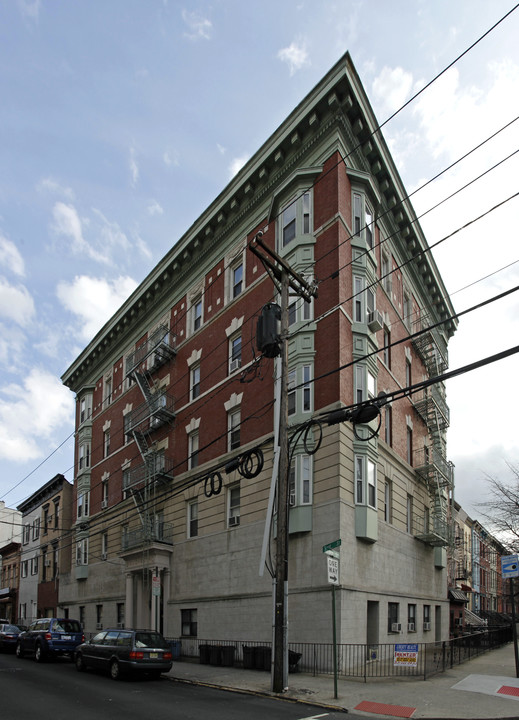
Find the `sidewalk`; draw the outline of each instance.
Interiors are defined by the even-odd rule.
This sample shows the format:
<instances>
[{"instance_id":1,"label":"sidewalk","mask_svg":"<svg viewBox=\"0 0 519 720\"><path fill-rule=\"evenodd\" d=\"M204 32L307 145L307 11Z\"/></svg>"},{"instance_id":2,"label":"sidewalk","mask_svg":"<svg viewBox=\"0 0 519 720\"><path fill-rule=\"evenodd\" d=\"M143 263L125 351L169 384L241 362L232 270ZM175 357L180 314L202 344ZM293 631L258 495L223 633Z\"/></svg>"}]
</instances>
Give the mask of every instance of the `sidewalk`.
<instances>
[{"instance_id":1,"label":"sidewalk","mask_svg":"<svg viewBox=\"0 0 519 720\"><path fill-rule=\"evenodd\" d=\"M417 679L387 679L363 682L338 678L338 699L334 698L334 681L331 675L314 676L306 673L290 673L289 678L289 689L281 695L272 694L270 687L270 674L264 671L207 665L196 662L175 661L168 676L175 680L224 688L230 690L257 693L305 703L323 708L362 714L366 711L366 717L450 718L468 720L503 718L517 720L519 716L519 680L516 676L513 644L509 644L424 681Z\"/></svg>"}]
</instances>

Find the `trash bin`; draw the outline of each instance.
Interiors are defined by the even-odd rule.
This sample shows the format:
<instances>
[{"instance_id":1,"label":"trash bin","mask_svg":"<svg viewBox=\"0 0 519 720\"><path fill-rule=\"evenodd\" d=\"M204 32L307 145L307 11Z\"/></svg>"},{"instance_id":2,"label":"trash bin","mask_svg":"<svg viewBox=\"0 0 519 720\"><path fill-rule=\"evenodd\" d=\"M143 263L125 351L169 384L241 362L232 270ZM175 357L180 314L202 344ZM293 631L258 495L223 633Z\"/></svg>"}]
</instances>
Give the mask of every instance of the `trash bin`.
<instances>
[{"instance_id":1,"label":"trash bin","mask_svg":"<svg viewBox=\"0 0 519 720\"><path fill-rule=\"evenodd\" d=\"M229 667L235 666L234 665L235 646L222 646L221 651L221 662L222 666Z\"/></svg>"},{"instance_id":2,"label":"trash bin","mask_svg":"<svg viewBox=\"0 0 519 720\"><path fill-rule=\"evenodd\" d=\"M249 646L243 645L243 669L254 669L255 664L254 661L254 648Z\"/></svg>"},{"instance_id":3,"label":"trash bin","mask_svg":"<svg viewBox=\"0 0 519 720\"><path fill-rule=\"evenodd\" d=\"M294 651L289 650L289 672L299 672L298 663L302 656L302 653L298 653Z\"/></svg>"},{"instance_id":4,"label":"trash bin","mask_svg":"<svg viewBox=\"0 0 519 720\"><path fill-rule=\"evenodd\" d=\"M213 645L209 645L209 663L216 666L222 665L222 650L221 646Z\"/></svg>"},{"instance_id":5,"label":"trash bin","mask_svg":"<svg viewBox=\"0 0 519 720\"><path fill-rule=\"evenodd\" d=\"M200 664L209 664L210 659L210 655L209 650L210 646L207 644L203 644L199 645L199 650Z\"/></svg>"},{"instance_id":6,"label":"trash bin","mask_svg":"<svg viewBox=\"0 0 519 720\"><path fill-rule=\"evenodd\" d=\"M181 641L177 640L173 641L170 641L171 651L173 660L177 660L180 658L181 652Z\"/></svg>"},{"instance_id":7,"label":"trash bin","mask_svg":"<svg viewBox=\"0 0 519 720\"><path fill-rule=\"evenodd\" d=\"M264 670L270 670L271 664L271 650L269 647L261 646L256 646L254 649L254 665L255 669Z\"/></svg>"}]
</instances>

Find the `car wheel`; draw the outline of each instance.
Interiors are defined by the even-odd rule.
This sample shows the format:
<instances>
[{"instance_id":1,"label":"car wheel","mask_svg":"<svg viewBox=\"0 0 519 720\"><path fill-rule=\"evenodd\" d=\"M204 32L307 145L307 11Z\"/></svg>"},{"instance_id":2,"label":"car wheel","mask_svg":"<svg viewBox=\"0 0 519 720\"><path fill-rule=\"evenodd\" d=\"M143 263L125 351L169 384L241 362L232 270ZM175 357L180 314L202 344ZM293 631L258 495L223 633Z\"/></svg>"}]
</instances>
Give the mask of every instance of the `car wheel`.
<instances>
[{"instance_id":1,"label":"car wheel","mask_svg":"<svg viewBox=\"0 0 519 720\"><path fill-rule=\"evenodd\" d=\"M24 656L24 652L21 646L21 644L19 641L16 646L16 648L15 653L18 658L23 658Z\"/></svg>"},{"instance_id":2,"label":"car wheel","mask_svg":"<svg viewBox=\"0 0 519 720\"><path fill-rule=\"evenodd\" d=\"M75 666L77 671L80 672L84 672L86 669L86 664L83 657L81 653L77 653L75 656Z\"/></svg>"},{"instance_id":3,"label":"car wheel","mask_svg":"<svg viewBox=\"0 0 519 720\"><path fill-rule=\"evenodd\" d=\"M45 659L43 648L41 644L37 643L35 650L35 658L36 662L42 663Z\"/></svg>"},{"instance_id":4,"label":"car wheel","mask_svg":"<svg viewBox=\"0 0 519 720\"><path fill-rule=\"evenodd\" d=\"M113 680L119 680L121 677L121 672L119 664L117 660L112 660L110 664L110 675Z\"/></svg>"}]
</instances>

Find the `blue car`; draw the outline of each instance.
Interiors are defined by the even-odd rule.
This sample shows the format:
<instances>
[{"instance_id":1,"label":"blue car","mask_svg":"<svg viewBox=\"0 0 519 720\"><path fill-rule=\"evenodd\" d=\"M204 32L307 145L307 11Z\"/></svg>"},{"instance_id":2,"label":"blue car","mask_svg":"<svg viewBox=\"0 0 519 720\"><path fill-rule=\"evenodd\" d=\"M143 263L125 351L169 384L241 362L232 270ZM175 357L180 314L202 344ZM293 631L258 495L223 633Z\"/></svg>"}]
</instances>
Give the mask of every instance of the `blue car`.
<instances>
[{"instance_id":1,"label":"blue car","mask_svg":"<svg viewBox=\"0 0 519 720\"><path fill-rule=\"evenodd\" d=\"M84 635L80 623L76 620L65 618L42 618L33 622L26 631L22 632L18 637L16 645L16 655L21 658L27 653L33 654L36 661L40 662L61 655L68 655L72 661L75 648L84 641Z\"/></svg>"},{"instance_id":2,"label":"blue car","mask_svg":"<svg viewBox=\"0 0 519 720\"><path fill-rule=\"evenodd\" d=\"M0 623L0 650L10 650L14 651L16 647L17 642L19 635L22 631L18 626L12 624L4 623Z\"/></svg>"}]
</instances>

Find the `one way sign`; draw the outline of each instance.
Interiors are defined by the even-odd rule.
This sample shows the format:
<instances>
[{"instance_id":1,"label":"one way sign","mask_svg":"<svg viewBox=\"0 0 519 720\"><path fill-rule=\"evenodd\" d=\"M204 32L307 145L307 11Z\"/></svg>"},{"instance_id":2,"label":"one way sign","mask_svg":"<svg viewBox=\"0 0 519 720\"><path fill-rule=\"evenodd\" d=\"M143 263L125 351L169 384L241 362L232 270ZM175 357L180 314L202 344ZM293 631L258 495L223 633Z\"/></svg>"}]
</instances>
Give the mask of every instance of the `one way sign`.
<instances>
[{"instance_id":1,"label":"one way sign","mask_svg":"<svg viewBox=\"0 0 519 720\"><path fill-rule=\"evenodd\" d=\"M328 581L330 584L339 585L339 560L333 557L327 556L328 574Z\"/></svg>"},{"instance_id":2,"label":"one way sign","mask_svg":"<svg viewBox=\"0 0 519 720\"><path fill-rule=\"evenodd\" d=\"M501 559L502 575L503 579L519 577L519 558L517 554L514 555L504 556Z\"/></svg>"}]
</instances>

